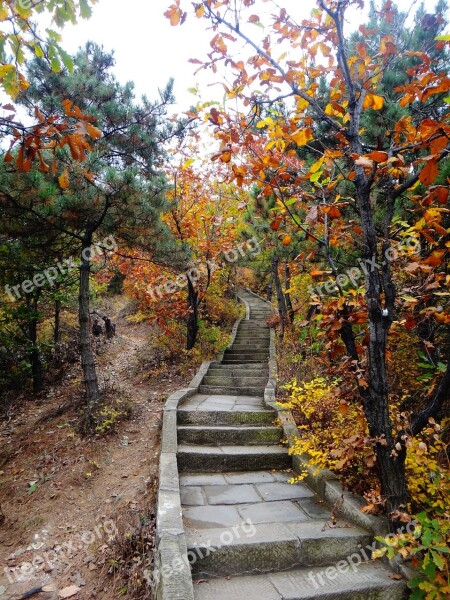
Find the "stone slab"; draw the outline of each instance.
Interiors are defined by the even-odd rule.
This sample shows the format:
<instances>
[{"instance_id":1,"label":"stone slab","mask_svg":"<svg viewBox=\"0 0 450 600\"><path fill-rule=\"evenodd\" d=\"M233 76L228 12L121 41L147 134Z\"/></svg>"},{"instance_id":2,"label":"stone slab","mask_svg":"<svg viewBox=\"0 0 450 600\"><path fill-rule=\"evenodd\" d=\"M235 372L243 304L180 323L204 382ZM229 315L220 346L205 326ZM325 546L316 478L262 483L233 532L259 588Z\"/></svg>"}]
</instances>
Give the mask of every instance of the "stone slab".
<instances>
[{"instance_id":1,"label":"stone slab","mask_svg":"<svg viewBox=\"0 0 450 600\"><path fill-rule=\"evenodd\" d=\"M207 502L202 492L202 487L198 486L182 486L180 490L181 498L181 504L184 506L204 506Z\"/></svg>"},{"instance_id":2,"label":"stone slab","mask_svg":"<svg viewBox=\"0 0 450 600\"><path fill-rule=\"evenodd\" d=\"M309 520L308 515L295 503L288 501L275 501L270 503L262 502L257 504L239 505L237 509L242 519L251 521L254 524L279 522L277 523L285 523L291 521L305 521Z\"/></svg>"},{"instance_id":3,"label":"stone slab","mask_svg":"<svg viewBox=\"0 0 450 600\"><path fill-rule=\"evenodd\" d=\"M240 524L243 519L234 506L210 506L209 505L198 507L189 507L183 509L183 520L187 529L203 529L210 528L231 527Z\"/></svg>"},{"instance_id":4,"label":"stone slab","mask_svg":"<svg viewBox=\"0 0 450 600\"><path fill-rule=\"evenodd\" d=\"M266 483L255 485L258 492L265 501L271 501L295 499L308 498L313 497L314 493L305 485L300 483L294 484L290 484L286 482L276 482L272 483Z\"/></svg>"},{"instance_id":5,"label":"stone slab","mask_svg":"<svg viewBox=\"0 0 450 600\"><path fill-rule=\"evenodd\" d=\"M247 471L249 472L233 473L225 473L224 475L227 482L233 484L249 484L267 482L273 482L275 478L275 473L273 473L262 471Z\"/></svg>"},{"instance_id":6,"label":"stone slab","mask_svg":"<svg viewBox=\"0 0 450 600\"><path fill-rule=\"evenodd\" d=\"M180 475L180 486L188 485L186 486L219 485L224 485L228 482L224 474L211 474L208 473L204 474L184 474Z\"/></svg>"},{"instance_id":7,"label":"stone slab","mask_svg":"<svg viewBox=\"0 0 450 600\"><path fill-rule=\"evenodd\" d=\"M205 486L203 489L209 505L221 505L240 504L260 502L261 498L252 485L227 485L223 486Z\"/></svg>"}]
</instances>

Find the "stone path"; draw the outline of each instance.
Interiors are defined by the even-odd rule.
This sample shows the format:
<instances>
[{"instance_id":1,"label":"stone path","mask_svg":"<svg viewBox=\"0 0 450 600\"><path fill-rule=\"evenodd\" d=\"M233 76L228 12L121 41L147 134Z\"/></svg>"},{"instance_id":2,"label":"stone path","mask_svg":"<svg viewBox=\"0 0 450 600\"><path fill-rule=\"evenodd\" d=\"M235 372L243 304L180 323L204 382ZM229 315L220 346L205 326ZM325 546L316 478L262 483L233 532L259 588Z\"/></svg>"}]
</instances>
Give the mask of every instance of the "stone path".
<instances>
[{"instance_id":1,"label":"stone path","mask_svg":"<svg viewBox=\"0 0 450 600\"><path fill-rule=\"evenodd\" d=\"M248 292L241 292L250 307L250 319L241 322L232 348L227 350L221 363L212 363L197 393L178 408L178 460L183 518L194 583L195 600L302 600L306 599L401 600L405 582L393 580L381 564L369 561L371 537L367 532L343 521L334 526L330 510L304 483L289 485L291 461L285 446L280 444L282 429L274 424L275 413L264 404L263 395L268 376L270 333L266 321L271 311L269 305Z\"/></svg>"}]
</instances>

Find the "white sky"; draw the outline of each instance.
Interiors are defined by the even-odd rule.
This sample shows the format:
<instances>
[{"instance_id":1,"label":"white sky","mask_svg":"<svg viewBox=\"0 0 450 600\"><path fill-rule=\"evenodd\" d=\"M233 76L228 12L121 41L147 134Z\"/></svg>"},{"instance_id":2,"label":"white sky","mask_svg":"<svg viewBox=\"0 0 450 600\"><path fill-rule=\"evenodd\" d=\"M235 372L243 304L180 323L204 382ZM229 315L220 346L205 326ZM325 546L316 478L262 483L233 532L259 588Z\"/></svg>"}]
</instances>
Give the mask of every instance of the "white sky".
<instances>
[{"instance_id":1,"label":"white sky","mask_svg":"<svg viewBox=\"0 0 450 600\"><path fill-rule=\"evenodd\" d=\"M76 26L67 26L63 31L63 48L73 53L88 40L92 40L104 46L106 50L114 49L116 60L116 77L122 82L130 80L135 82L137 97L145 94L151 99L156 97L158 88L164 87L170 77L175 77L175 93L178 103L177 111L185 111L197 100L186 90L199 82L202 88L202 100L222 100L223 88L214 84L215 80L211 72L194 75L197 66L188 62L189 57L203 59L210 50L209 41L212 36L211 31L207 31L207 22L203 19L198 19L190 13L184 26L172 27L164 13L173 0L99 0L94 7L93 16L87 21L82 21ZM285 6L288 12L299 19L307 17L315 4L314 0L278 0L279 5ZM353 13L352 20L357 27L362 21L361 13ZM409 0L396 0L400 7L410 8L413 3ZM265 6L258 0L254 12ZM221 78L217 74L216 84ZM187 6L193 6L188 1ZM209 89L207 84L213 84Z\"/></svg>"}]
</instances>

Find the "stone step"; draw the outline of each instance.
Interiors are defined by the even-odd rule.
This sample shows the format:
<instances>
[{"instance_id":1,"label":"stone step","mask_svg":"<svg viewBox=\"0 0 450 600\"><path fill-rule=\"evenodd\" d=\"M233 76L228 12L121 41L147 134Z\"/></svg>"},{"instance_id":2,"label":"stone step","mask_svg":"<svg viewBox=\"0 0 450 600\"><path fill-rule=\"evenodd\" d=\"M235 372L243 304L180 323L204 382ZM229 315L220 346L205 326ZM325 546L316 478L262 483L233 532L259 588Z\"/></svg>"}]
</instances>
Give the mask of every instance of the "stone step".
<instances>
[{"instance_id":1,"label":"stone step","mask_svg":"<svg viewBox=\"0 0 450 600\"><path fill-rule=\"evenodd\" d=\"M236 337L237 338L243 338L251 340L265 339L270 340L270 332L268 331L249 330L245 330L243 331L238 331Z\"/></svg>"},{"instance_id":2,"label":"stone step","mask_svg":"<svg viewBox=\"0 0 450 600\"><path fill-rule=\"evenodd\" d=\"M233 344L238 343L243 343L253 345L251 344L258 343L264 343L268 345L270 344L270 340L269 336L262 335L260 336L254 336L238 335L233 342Z\"/></svg>"},{"instance_id":3,"label":"stone step","mask_svg":"<svg viewBox=\"0 0 450 600\"><path fill-rule=\"evenodd\" d=\"M184 426L178 426L178 442L191 445L195 444L214 445L260 445L267 444L272 445L280 443L283 431L282 428L271 426L266 427L256 426L237 426L231 427L221 426Z\"/></svg>"},{"instance_id":4,"label":"stone step","mask_svg":"<svg viewBox=\"0 0 450 600\"><path fill-rule=\"evenodd\" d=\"M195 600L321 600L400 600L404 597L406 586L404 580L394 580L389 578L389 572L379 563L361 563L357 568L341 563L339 569L334 565L330 567L308 567L287 571L260 575L213 579L205 581L200 584L194 583L194 596Z\"/></svg>"},{"instance_id":5,"label":"stone step","mask_svg":"<svg viewBox=\"0 0 450 600\"><path fill-rule=\"evenodd\" d=\"M243 521L241 526L214 528L191 531L187 527L187 544L191 557L195 555L197 559L192 561L192 572L196 577L210 577L237 576L251 573L260 574L306 566L311 567L333 563L343 560L364 548L370 547L372 537L366 532L356 527L349 526L341 529L326 527L324 520L312 520L301 523L293 521L252 524ZM265 506L268 515L274 503L267 502ZM207 553L208 548L214 547L216 551ZM245 508L249 504L238 504ZM227 544L223 542L225 535Z\"/></svg>"},{"instance_id":6,"label":"stone step","mask_svg":"<svg viewBox=\"0 0 450 600\"><path fill-rule=\"evenodd\" d=\"M246 354L256 352L269 352L269 343L253 344L243 344L241 343L237 344L235 343L230 349L231 352L236 353L242 353Z\"/></svg>"},{"instance_id":7,"label":"stone step","mask_svg":"<svg viewBox=\"0 0 450 600\"><path fill-rule=\"evenodd\" d=\"M266 446L262 445L247 446L243 445L225 446L200 446L184 444L179 444L177 455L179 472L216 472L231 471L280 469L289 468L291 464L291 459L286 448L279 446Z\"/></svg>"},{"instance_id":8,"label":"stone step","mask_svg":"<svg viewBox=\"0 0 450 600\"><path fill-rule=\"evenodd\" d=\"M177 417L178 425L235 426L243 425L250 426L272 425L276 417L275 411L269 409L256 411L242 410L216 410L212 411L190 410L183 410L182 407L178 410Z\"/></svg>"},{"instance_id":9,"label":"stone step","mask_svg":"<svg viewBox=\"0 0 450 600\"><path fill-rule=\"evenodd\" d=\"M269 357L269 351L241 352L227 351L224 355L224 359L228 361L228 360L232 360L236 361L245 362L248 360L255 361L268 361Z\"/></svg>"},{"instance_id":10,"label":"stone step","mask_svg":"<svg viewBox=\"0 0 450 600\"><path fill-rule=\"evenodd\" d=\"M248 348L253 348L257 349L261 347L265 348L269 348L270 344L270 339L259 338L255 340L244 336L245 337L239 337L234 340L233 344L233 348L237 346L242 346Z\"/></svg>"},{"instance_id":11,"label":"stone step","mask_svg":"<svg viewBox=\"0 0 450 600\"><path fill-rule=\"evenodd\" d=\"M224 358L224 359L221 364L228 365L233 365L254 364L260 364L262 359L258 358L250 359L232 358Z\"/></svg>"},{"instance_id":12,"label":"stone step","mask_svg":"<svg viewBox=\"0 0 450 600\"><path fill-rule=\"evenodd\" d=\"M202 382L203 385L212 386L220 386L231 387L235 386L242 387L265 387L267 383L268 378L263 376L259 377L243 376L242 374L239 376L233 376L230 372L230 374L213 375L208 373L204 378Z\"/></svg>"},{"instance_id":13,"label":"stone step","mask_svg":"<svg viewBox=\"0 0 450 600\"><path fill-rule=\"evenodd\" d=\"M260 367L255 369L245 367L253 367L256 365L237 365L234 367L231 365L222 365L219 367L209 367L207 375L219 377L265 377L267 382L269 375L269 370L268 366L264 367Z\"/></svg>"},{"instance_id":14,"label":"stone step","mask_svg":"<svg viewBox=\"0 0 450 600\"><path fill-rule=\"evenodd\" d=\"M260 396L264 395L265 388L265 384L260 386L254 386L218 385L205 385L201 384L199 388L199 394L216 395L226 395L249 396Z\"/></svg>"},{"instance_id":15,"label":"stone step","mask_svg":"<svg viewBox=\"0 0 450 600\"><path fill-rule=\"evenodd\" d=\"M251 354L253 355L260 356L267 356L269 352L269 351L268 347L267 349L259 350L252 350ZM231 349L227 349L225 352L226 355L235 354L237 354L248 355L249 353L250 348L243 352L236 352Z\"/></svg>"},{"instance_id":16,"label":"stone step","mask_svg":"<svg viewBox=\"0 0 450 600\"><path fill-rule=\"evenodd\" d=\"M256 364L244 365L235 365L237 366L229 365L225 365L222 363L216 362L212 362L210 368L211 369L220 369L234 371L256 371L263 370L268 373L268 366L266 362L261 362Z\"/></svg>"}]
</instances>

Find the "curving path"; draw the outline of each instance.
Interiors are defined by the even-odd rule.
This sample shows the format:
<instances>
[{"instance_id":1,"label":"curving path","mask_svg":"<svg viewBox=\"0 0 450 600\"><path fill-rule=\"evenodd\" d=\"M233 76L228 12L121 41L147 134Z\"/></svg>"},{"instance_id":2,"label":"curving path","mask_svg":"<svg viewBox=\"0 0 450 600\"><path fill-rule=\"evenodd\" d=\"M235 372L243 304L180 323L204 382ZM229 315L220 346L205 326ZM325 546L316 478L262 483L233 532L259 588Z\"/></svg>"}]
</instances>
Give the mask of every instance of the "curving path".
<instances>
[{"instance_id":1,"label":"curving path","mask_svg":"<svg viewBox=\"0 0 450 600\"><path fill-rule=\"evenodd\" d=\"M308 599L397 600L403 597L404 582L391 579L382 564L369 562L372 538L368 532L343 521L334 526L330 510L304 483L289 485L291 459L281 442L282 429L274 424L275 412L264 404L264 389L267 382L270 334L266 321L271 312L270 304L244 290L241 295L249 307L249 317L240 323L233 345L225 353L222 361L211 364L196 394L180 405L177 412L178 460L183 520L194 584L195 600L304 600Z\"/></svg>"}]
</instances>

